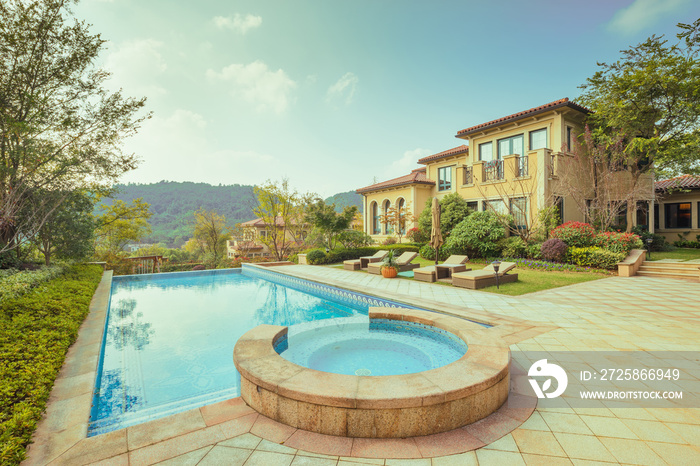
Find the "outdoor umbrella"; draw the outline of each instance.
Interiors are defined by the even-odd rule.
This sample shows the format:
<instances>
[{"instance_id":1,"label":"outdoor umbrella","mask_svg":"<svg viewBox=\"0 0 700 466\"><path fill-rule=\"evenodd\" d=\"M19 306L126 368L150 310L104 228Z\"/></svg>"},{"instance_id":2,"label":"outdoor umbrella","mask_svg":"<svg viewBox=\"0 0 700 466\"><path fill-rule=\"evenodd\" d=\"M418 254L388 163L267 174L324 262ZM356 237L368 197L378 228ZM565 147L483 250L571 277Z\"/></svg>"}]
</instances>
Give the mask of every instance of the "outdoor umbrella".
<instances>
[{"instance_id":1,"label":"outdoor umbrella","mask_svg":"<svg viewBox=\"0 0 700 466\"><path fill-rule=\"evenodd\" d=\"M432 205L432 226L431 231L430 244L435 250L435 265L438 265L438 261L439 247L443 244L443 240L440 227L440 219L441 211L439 201L437 198L433 198Z\"/></svg>"}]
</instances>

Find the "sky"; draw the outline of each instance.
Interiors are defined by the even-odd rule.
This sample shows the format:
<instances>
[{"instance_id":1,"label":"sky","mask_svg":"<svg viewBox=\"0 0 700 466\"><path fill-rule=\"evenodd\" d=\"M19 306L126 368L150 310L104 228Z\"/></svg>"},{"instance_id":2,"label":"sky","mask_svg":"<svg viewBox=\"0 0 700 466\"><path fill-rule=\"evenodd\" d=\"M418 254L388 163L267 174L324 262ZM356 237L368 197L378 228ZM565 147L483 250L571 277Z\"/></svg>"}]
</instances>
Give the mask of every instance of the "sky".
<instances>
[{"instance_id":1,"label":"sky","mask_svg":"<svg viewBox=\"0 0 700 466\"><path fill-rule=\"evenodd\" d=\"M455 135L462 129L563 98L575 99L582 92L578 87L598 70L597 62L617 61L621 51L656 33L675 41L676 23L691 23L700 17L700 2L693 0L503 0L475 1L357 0L349 1L309 0L228 1L200 0L83 0L73 8L76 17L92 25L90 30L108 41L98 64L113 73L108 85L133 97L147 97L147 110L153 113L134 137L124 140L124 150L139 155L140 167L122 176L121 182L193 181L214 184L257 184L287 178L294 189L328 196L407 174L418 166L417 159L463 144Z\"/></svg>"}]
</instances>

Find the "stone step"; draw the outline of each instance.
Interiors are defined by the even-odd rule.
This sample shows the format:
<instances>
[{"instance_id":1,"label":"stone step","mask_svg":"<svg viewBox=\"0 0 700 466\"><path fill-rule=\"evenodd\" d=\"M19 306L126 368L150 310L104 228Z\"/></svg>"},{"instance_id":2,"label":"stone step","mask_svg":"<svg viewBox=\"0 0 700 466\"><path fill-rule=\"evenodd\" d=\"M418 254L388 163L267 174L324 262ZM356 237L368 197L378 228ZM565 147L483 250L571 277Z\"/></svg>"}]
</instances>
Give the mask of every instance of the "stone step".
<instances>
[{"instance_id":1,"label":"stone step","mask_svg":"<svg viewBox=\"0 0 700 466\"><path fill-rule=\"evenodd\" d=\"M696 270L700 269L700 263L676 262L670 262L652 261L644 260L641 265L644 266L667 267L682 269L687 269Z\"/></svg>"},{"instance_id":2,"label":"stone step","mask_svg":"<svg viewBox=\"0 0 700 466\"><path fill-rule=\"evenodd\" d=\"M700 268L685 268L677 267L666 265L642 265L639 267L639 271L655 272L670 273L687 275L700 277Z\"/></svg>"},{"instance_id":3,"label":"stone step","mask_svg":"<svg viewBox=\"0 0 700 466\"><path fill-rule=\"evenodd\" d=\"M668 278L689 280L696 281L700 281L699 275L692 275L684 273L663 272L655 271L646 271L640 269L636 275L641 276L645 276L661 278Z\"/></svg>"}]
</instances>

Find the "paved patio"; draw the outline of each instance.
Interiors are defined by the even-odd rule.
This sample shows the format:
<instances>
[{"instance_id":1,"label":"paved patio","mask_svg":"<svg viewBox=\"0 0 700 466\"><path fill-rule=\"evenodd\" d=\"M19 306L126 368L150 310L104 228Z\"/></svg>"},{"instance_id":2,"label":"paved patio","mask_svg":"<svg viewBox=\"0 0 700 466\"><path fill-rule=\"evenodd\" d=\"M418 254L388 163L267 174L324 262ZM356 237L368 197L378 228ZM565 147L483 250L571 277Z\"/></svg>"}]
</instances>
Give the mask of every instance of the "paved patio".
<instances>
[{"instance_id":1,"label":"paved patio","mask_svg":"<svg viewBox=\"0 0 700 466\"><path fill-rule=\"evenodd\" d=\"M505 412L469 430L456 430L437 441L406 439L375 441L324 436L315 437L273 422L251 411L239 398L88 439L78 439L82 428L64 428L71 409L50 406L29 450L28 464L178 464L325 465L378 464L410 466L484 464L597 464L603 462L631 464L700 464L700 409L604 408L538 407L525 417L519 406L504 406ZM504 338L513 351L584 351L599 350L700 351L700 285L692 282L644 277L624 278L614 277L518 297L512 297L405 280L388 280L376 275L318 266L289 266L273 268L280 272L417 305L422 305L496 325L487 331ZM64 367L65 379L78 379L84 372ZM99 318L86 321L86 332L98 326ZM692 374L700 392L699 371Z\"/></svg>"}]
</instances>

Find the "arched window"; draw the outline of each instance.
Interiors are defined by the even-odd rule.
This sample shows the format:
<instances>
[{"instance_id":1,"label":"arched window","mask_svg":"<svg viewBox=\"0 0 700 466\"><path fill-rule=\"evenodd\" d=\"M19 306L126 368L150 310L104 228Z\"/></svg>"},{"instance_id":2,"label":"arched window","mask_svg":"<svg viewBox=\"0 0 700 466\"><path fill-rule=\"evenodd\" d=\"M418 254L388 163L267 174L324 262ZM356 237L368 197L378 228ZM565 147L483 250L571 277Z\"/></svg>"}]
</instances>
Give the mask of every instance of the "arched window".
<instances>
[{"instance_id":1,"label":"arched window","mask_svg":"<svg viewBox=\"0 0 700 466\"><path fill-rule=\"evenodd\" d=\"M397 213L398 211L400 217L399 222L401 234L402 236L405 235L406 231L405 210L405 199L401 197L398 201L397 206Z\"/></svg>"},{"instance_id":2,"label":"arched window","mask_svg":"<svg viewBox=\"0 0 700 466\"><path fill-rule=\"evenodd\" d=\"M377 202L372 202L371 206L372 224L372 234L379 234L381 233L380 226L380 221Z\"/></svg>"},{"instance_id":3,"label":"arched window","mask_svg":"<svg viewBox=\"0 0 700 466\"><path fill-rule=\"evenodd\" d=\"M389 200L385 200L384 205L383 212L385 216L384 227L385 234L392 234L393 232L393 226L389 224L387 215L389 211L391 204Z\"/></svg>"}]
</instances>

